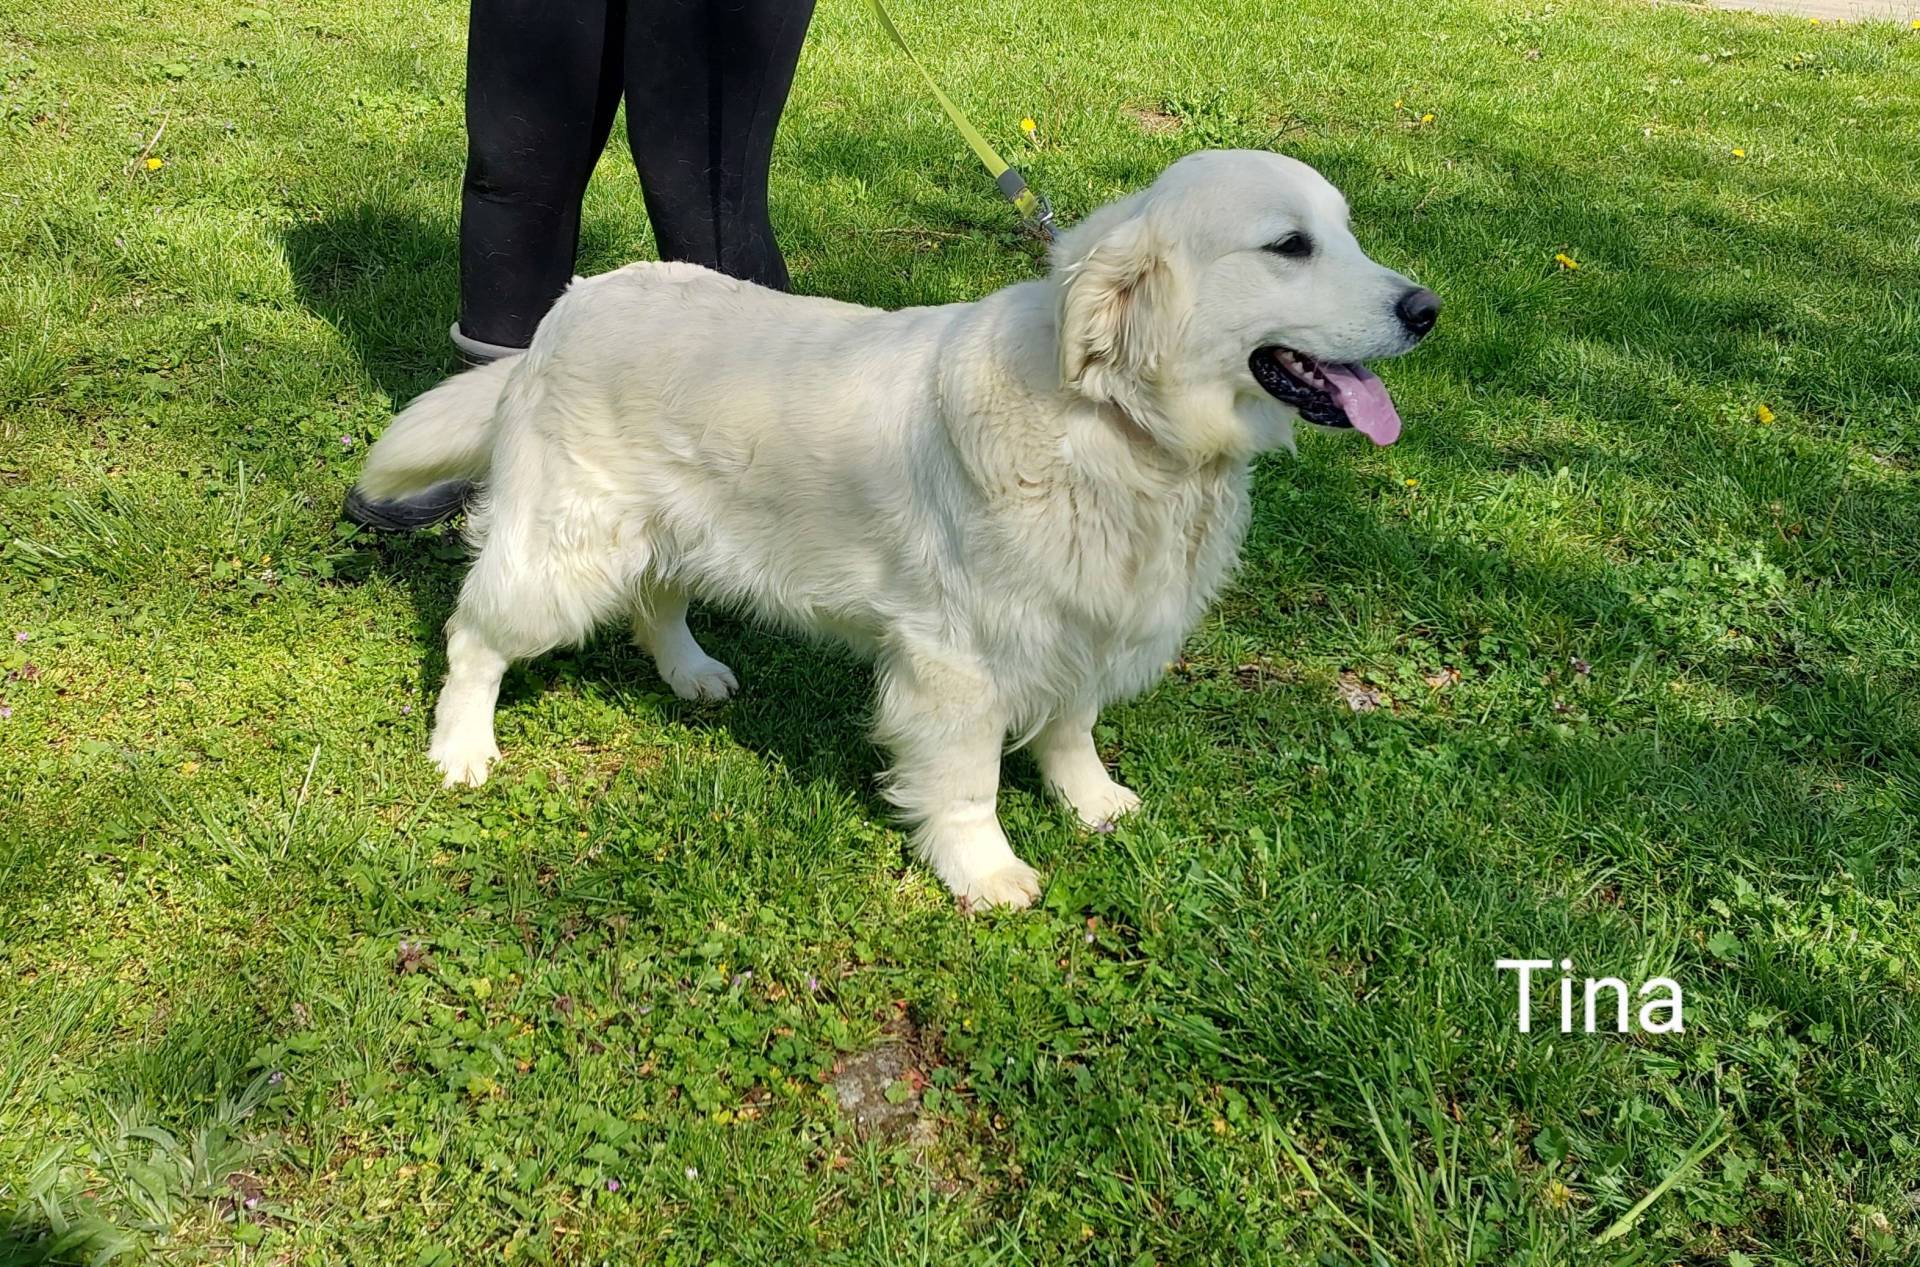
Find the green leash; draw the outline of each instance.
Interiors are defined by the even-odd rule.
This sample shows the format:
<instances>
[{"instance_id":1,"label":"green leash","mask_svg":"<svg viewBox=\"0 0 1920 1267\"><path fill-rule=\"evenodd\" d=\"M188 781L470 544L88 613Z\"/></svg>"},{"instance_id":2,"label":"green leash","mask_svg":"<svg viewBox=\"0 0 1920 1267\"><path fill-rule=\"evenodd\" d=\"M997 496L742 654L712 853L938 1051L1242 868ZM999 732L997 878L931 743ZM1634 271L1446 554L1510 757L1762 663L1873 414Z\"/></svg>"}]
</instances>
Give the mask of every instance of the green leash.
<instances>
[{"instance_id":1,"label":"green leash","mask_svg":"<svg viewBox=\"0 0 1920 1267\"><path fill-rule=\"evenodd\" d=\"M1001 192L1021 213L1025 224L1046 241L1054 238L1053 211L1047 199L1030 188L1022 174L1004 159L970 121L964 112L945 94L906 41L881 0L869 0L869 5L883 30L914 66L952 123L989 172Z\"/></svg>"}]
</instances>

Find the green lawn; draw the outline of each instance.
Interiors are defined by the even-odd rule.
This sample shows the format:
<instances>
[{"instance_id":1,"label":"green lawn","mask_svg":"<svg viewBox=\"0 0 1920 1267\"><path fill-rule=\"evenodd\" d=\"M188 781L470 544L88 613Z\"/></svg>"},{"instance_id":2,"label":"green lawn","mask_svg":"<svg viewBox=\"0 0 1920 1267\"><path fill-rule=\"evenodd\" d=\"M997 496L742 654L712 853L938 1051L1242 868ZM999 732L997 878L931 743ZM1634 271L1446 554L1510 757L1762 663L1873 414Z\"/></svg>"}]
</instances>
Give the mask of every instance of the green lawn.
<instances>
[{"instance_id":1,"label":"green lawn","mask_svg":"<svg viewBox=\"0 0 1920 1267\"><path fill-rule=\"evenodd\" d=\"M1920 33L1607 2L1522 9L1495 0L901 5L898 16L959 97L1071 219L1202 145L1275 145L1318 165L1349 194L1363 243L1448 299L1436 338L1387 370L1409 430L1391 450L1319 434L1261 465L1244 570L1172 676L1101 723L1100 743L1149 808L1107 838L1078 832L1015 758L1003 817L1049 887L1033 912L968 919L907 855L874 785L860 666L716 614L699 631L746 685L727 706L682 705L617 636L513 671L502 696L500 777L475 793L441 791L423 748L462 551L452 533L373 542L335 524L338 499L393 408L449 371L464 8L450 0L317 0L253 8L169 0L67 6L0 0L0 1261L326 1264L639 1263L1912 1264L1920 1254L1920 259ZM775 208L800 290L890 306L971 298L1036 271L1040 257L857 2L826 0L775 160ZM1684 1035L1560 1035L1549 985L1524 1036L1500 956L1573 957L1576 976L1675 977L1688 993ZM617 147L589 198L583 272L651 254L640 194ZM903 1120L864 1136L835 1102L836 1065ZM1671 1179L1623 1236L1594 1238Z\"/></svg>"}]
</instances>

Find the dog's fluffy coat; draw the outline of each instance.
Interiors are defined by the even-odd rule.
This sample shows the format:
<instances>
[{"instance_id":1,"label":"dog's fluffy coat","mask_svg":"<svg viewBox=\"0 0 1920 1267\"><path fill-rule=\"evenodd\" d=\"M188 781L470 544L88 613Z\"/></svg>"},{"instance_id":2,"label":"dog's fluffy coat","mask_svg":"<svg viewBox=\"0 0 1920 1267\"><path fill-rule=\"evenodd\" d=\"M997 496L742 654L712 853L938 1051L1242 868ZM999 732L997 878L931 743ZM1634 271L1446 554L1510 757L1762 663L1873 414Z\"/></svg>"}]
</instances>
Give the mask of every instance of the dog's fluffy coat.
<instances>
[{"instance_id":1,"label":"dog's fluffy coat","mask_svg":"<svg viewBox=\"0 0 1920 1267\"><path fill-rule=\"evenodd\" d=\"M1273 344L1339 363L1398 353L1414 342L1392 306L1413 284L1365 258L1347 230L1344 202L1312 169L1273 154L1225 151L1181 160L1149 189L1097 211L1056 245L1051 275L970 303L890 312L773 292L690 265L641 263L574 284L543 323L527 353L455 377L411 404L371 452L359 488L371 498L399 497L454 475L485 479L468 531L479 551L448 629L448 670L430 751L450 783L481 783L497 754L491 721L502 671L624 614L670 687L686 698L723 698L737 688L732 670L702 652L684 622L689 599L732 605L797 630L839 638L877 663L876 740L892 754L886 792L914 824L917 851L955 893L978 904L1026 905L1038 888L995 820L999 761L1008 742L1031 745L1046 783L1089 825L1103 825L1140 803L1103 768L1090 733L1100 707L1148 687L1172 658L1230 572L1247 522L1249 462L1263 449L1291 445L1295 414L1254 382L1248 353ZM1313 257L1283 260L1263 247L1292 232L1312 236Z\"/></svg>"}]
</instances>

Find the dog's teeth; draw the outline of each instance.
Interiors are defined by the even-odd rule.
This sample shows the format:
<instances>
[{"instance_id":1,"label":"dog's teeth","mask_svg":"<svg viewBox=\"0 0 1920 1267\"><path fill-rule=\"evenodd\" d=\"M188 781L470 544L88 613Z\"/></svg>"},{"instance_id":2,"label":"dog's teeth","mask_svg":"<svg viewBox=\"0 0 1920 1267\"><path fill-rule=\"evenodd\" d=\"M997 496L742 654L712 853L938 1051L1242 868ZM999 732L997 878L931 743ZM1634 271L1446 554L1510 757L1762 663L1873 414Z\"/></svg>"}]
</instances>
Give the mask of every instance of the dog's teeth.
<instances>
[{"instance_id":1,"label":"dog's teeth","mask_svg":"<svg viewBox=\"0 0 1920 1267\"><path fill-rule=\"evenodd\" d=\"M1319 369L1317 363L1289 350L1282 350L1279 355L1282 365L1291 373L1316 387L1324 387L1324 378Z\"/></svg>"}]
</instances>

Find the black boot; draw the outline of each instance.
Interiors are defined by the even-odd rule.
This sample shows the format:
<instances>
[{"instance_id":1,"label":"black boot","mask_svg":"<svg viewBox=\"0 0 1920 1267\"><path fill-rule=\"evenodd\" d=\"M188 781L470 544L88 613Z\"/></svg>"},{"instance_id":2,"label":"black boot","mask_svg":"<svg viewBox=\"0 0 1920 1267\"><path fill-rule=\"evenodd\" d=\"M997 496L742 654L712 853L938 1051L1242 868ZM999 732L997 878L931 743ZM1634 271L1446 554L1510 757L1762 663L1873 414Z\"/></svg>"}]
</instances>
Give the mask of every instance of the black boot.
<instances>
[{"instance_id":1,"label":"black boot","mask_svg":"<svg viewBox=\"0 0 1920 1267\"><path fill-rule=\"evenodd\" d=\"M349 490L341 512L342 517L355 525L376 531L397 533L416 531L449 519L464 509L473 491L471 480L449 480L434 485L410 497L387 500L373 500L362 495L357 487ZM450 330L450 337L463 362L471 368L517 354L525 349L492 344L465 336L457 322Z\"/></svg>"},{"instance_id":2,"label":"black boot","mask_svg":"<svg viewBox=\"0 0 1920 1267\"><path fill-rule=\"evenodd\" d=\"M356 486L348 491L341 512L342 517L355 525L376 531L397 533L416 531L450 519L464 509L473 491L473 484L466 480L448 480L408 497L389 500L375 500L365 497Z\"/></svg>"}]
</instances>

